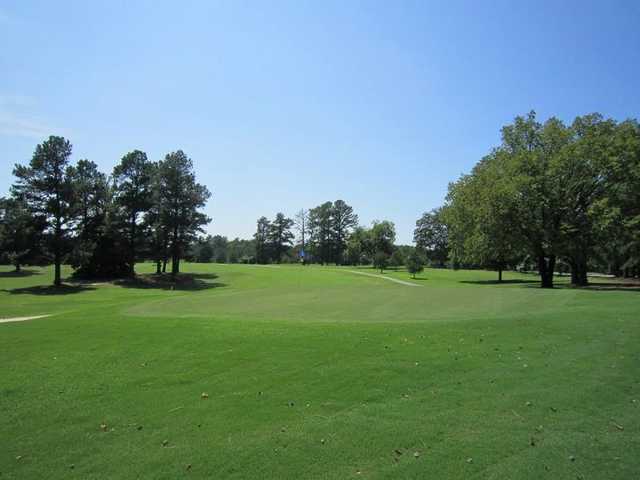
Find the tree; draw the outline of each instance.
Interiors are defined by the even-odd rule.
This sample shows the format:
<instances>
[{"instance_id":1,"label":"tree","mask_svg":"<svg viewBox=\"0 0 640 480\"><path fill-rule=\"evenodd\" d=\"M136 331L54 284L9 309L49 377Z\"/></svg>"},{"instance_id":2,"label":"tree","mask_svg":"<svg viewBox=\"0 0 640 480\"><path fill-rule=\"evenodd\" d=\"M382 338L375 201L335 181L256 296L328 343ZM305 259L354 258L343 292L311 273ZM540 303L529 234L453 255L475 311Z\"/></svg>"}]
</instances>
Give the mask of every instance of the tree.
<instances>
[{"instance_id":1,"label":"tree","mask_svg":"<svg viewBox=\"0 0 640 480\"><path fill-rule=\"evenodd\" d=\"M389 265L393 267L399 267L404 265L406 260L405 256L403 252L400 248L395 247L391 256L389 260Z\"/></svg>"},{"instance_id":2,"label":"tree","mask_svg":"<svg viewBox=\"0 0 640 480\"><path fill-rule=\"evenodd\" d=\"M358 225L358 216L353 213L353 208L345 203L343 200L336 200L333 204L331 211L331 232L332 238L334 259L337 264L341 264L343 260L343 255L347 246L346 242L352 229Z\"/></svg>"},{"instance_id":3,"label":"tree","mask_svg":"<svg viewBox=\"0 0 640 480\"><path fill-rule=\"evenodd\" d=\"M26 204L21 198L0 198L0 250L14 267L16 272L20 272L22 265L36 258L41 237L41 233L44 228L39 218L32 217Z\"/></svg>"},{"instance_id":4,"label":"tree","mask_svg":"<svg viewBox=\"0 0 640 480\"><path fill-rule=\"evenodd\" d=\"M228 252L229 248L229 244L228 240L226 236L215 235L209 240L213 250L213 257L215 262L220 263L227 263L229 254Z\"/></svg>"},{"instance_id":5,"label":"tree","mask_svg":"<svg viewBox=\"0 0 640 480\"><path fill-rule=\"evenodd\" d=\"M306 240L308 233L309 217L309 213L306 209L302 209L296 213L294 219L294 224L299 235L300 243L301 247L300 254L303 264L306 265L307 263Z\"/></svg>"},{"instance_id":6,"label":"tree","mask_svg":"<svg viewBox=\"0 0 640 480\"><path fill-rule=\"evenodd\" d=\"M373 267L380 270L380 273L383 273L384 269L387 268L389 260L389 255L385 252L380 250L375 253L374 258Z\"/></svg>"},{"instance_id":7,"label":"tree","mask_svg":"<svg viewBox=\"0 0 640 480\"><path fill-rule=\"evenodd\" d=\"M61 286L61 266L64 256L70 247L70 239L77 217L77 208L73 180L74 172L68 161L72 151L72 146L70 142L62 137L50 136L46 141L38 145L28 166L16 165L14 171L17 181L13 188L16 195L23 198L33 215L42 218L49 238L49 246L53 253L54 267L54 286Z\"/></svg>"},{"instance_id":8,"label":"tree","mask_svg":"<svg viewBox=\"0 0 640 480\"><path fill-rule=\"evenodd\" d=\"M119 164L114 168L112 177L113 179L114 201L119 210L119 215L123 218L124 228L128 245L128 263L130 274L135 275L135 264L138 258L138 247L144 240L139 222L140 218L151 208L154 167L152 163L148 161L146 153L139 150L135 150L124 155Z\"/></svg>"},{"instance_id":9,"label":"tree","mask_svg":"<svg viewBox=\"0 0 640 480\"><path fill-rule=\"evenodd\" d=\"M421 273L424 269L424 261L417 249L414 249L412 253L406 258L406 263L405 263L407 270L412 276L412 278L416 279L416 274Z\"/></svg>"},{"instance_id":10,"label":"tree","mask_svg":"<svg viewBox=\"0 0 640 480\"><path fill-rule=\"evenodd\" d=\"M196 182L192 161L180 149L166 155L164 160L159 162L156 174L159 178L157 183L160 219L161 226L165 227L170 245L170 251L172 263L171 274L174 279L179 272L179 264L187 245L195 238L197 233L203 232L203 226L211 221L204 213L199 211L206 203L211 194L206 187Z\"/></svg>"},{"instance_id":11,"label":"tree","mask_svg":"<svg viewBox=\"0 0 640 480\"><path fill-rule=\"evenodd\" d=\"M508 265L516 262L517 258L525 256L521 246L524 242L515 227L516 219L512 199L514 198L513 183L504 178L504 166L499 155L494 152L476 165L471 174L461 177L457 182L450 184L446 206L440 211L440 216L446 225L450 253L454 264L462 263L494 268L498 271L498 281L502 281L502 272Z\"/></svg>"},{"instance_id":12,"label":"tree","mask_svg":"<svg viewBox=\"0 0 640 480\"><path fill-rule=\"evenodd\" d=\"M633 207L623 213L624 206L638 205L637 189L637 176L640 153L640 139L637 122L629 121L619 124L598 114L577 117L569 127L554 117L541 124L536 119L535 111L524 117L516 117L513 123L502 128L502 144L479 163L471 173L450 186L444 213L450 239L450 250L454 261L462 260L485 266L494 266L499 271L518 257L533 257L537 264L543 288L552 288L555 268L569 265L573 284L586 286L588 263L607 257L608 269L618 270L628 256L628 247L634 243L627 235L634 227L629 221ZM623 197L632 199L630 203L620 202Z\"/></svg>"},{"instance_id":13,"label":"tree","mask_svg":"<svg viewBox=\"0 0 640 480\"><path fill-rule=\"evenodd\" d=\"M369 234L370 238L367 247L371 251L367 252L373 256L379 252L383 252L389 257L393 252L396 234L395 229L395 225L389 221L386 220L382 221L374 221Z\"/></svg>"},{"instance_id":14,"label":"tree","mask_svg":"<svg viewBox=\"0 0 640 480\"><path fill-rule=\"evenodd\" d=\"M258 219L256 233L254 234L256 262L259 264L267 264L270 258L269 237L271 225L267 218L263 216Z\"/></svg>"},{"instance_id":15,"label":"tree","mask_svg":"<svg viewBox=\"0 0 640 480\"><path fill-rule=\"evenodd\" d=\"M424 213L420 219L416 222L416 227L414 231L414 240L416 247L422 250L425 254L426 258L430 260L434 265L442 267L445 266L448 256L448 235L447 228L442 215L442 210L439 208Z\"/></svg>"},{"instance_id":16,"label":"tree","mask_svg":"<svg viewBox=\"0 0 640 480\"><path fill-rule=\"evenodd\" d=\"M332 239L332 214L333 206L332 202L326 202L309 211L309 220L310 242L312 246L315 257L319 260L321 264L329 263L332 259L333 250Z\"/></svg>"},{"instance_id":17,"label":"tree","mask_svg":"<svg viewBox=\"0 0 640 480\"><path fill-rule=\"evenodd\" d=\"M256 243L255 239L247 240L240 239L237 237L228 243L229 261L231 263L254 263L256 260Z\"/></svg>"},{"instance_id":18,"label":"tree","mask_svg":"<svg viewBox=\"0 0 640 480\"><path fill-rule=\"evenodd\" d=\"M626 276L640 276L640 126L636 120L628 120L618 124L610 142L610 147L614 153L609 155L610 163L607 172L607 195L596 204L595 208L599 213L597 226L599 250L608 253L607 257L613 265L614 272Z\"/></svg>"},{"instance_id":19,"label":"tree","mask_svg":"<svg viewBox=\"0 0 640 480\"><path fill-rule=\"evenodd\" d=\"M162 194L162 184L159 172L159 163L152 163L153 172L151 198L152 196L151 206L147 211L144 216L143 228L145 240L149 250L149 254L156 264L156 274L166 273L166 266L169 254L169 234L168 225L163 222L163 214L165 207L161 202L163 201Z\"/></svg>"},{"instance_id":20,"label":"tree","mask_svg":"<svg viewBox=\"0 0 640 480\"><path fill-rule=\"evenodd\" d=\"M346 258L348 263L352 265L357 265L365 263L372 263L372 258L370 255L373 249L370 232L371 231L361 226L357 226L352 233L347 241Z\"/></svg>"},{"instance_id":21,"label":"tree","mask_svg":"<svg viewBox=\"0 0 640 480\"><path fill-rule=\"evenodd\" d=\"M618 127L614 120L604 118L599 114L591 114L576 118L570 128L572 141L563 150L552 167L554 175L559 177L565 190L564 214L561 227L560 246L564 260L571 266L572 283L576 285L586 285L588 281L587 273L588 263L596 254L598 244L614 243L615 237L597 238L602 233L601 226L610 212L601 207L633 178L634 170L634 158L638 158L638 140L632 129L627 131L625 124ZM619 178L616 171L624 163L624 178Z\"/></svg>"},{"instance_id":22,"label":"tree","mask_svg":"<svg viewBox=\"0 0 640 480\"><path fill-rule=\"evenodd\" d=\"M557 156L570 140L570 132L558 119L552 118L541 124L537 122L535 112L531 112L525 117L517 117L512 125L505 126L502 130L503 142L500 149L503 153L507 170L506 180L514 183L515 197L513 201L517 221L514 225L528 245L528 249L536 259L542 288L552 288L555 266L561 250L561 229L563 212L564 190L561 179L552 173L552 166Z\"/></svg>"},{"instance_id":23,"label":"tree","mask_svg":"<svg viewBox=\"0 0 640 480\"><path fill-rule=\"evenodd\" d=\"M211 263L214 259L215 250L214 250L210 236L198 239L194 246L194 252L193 252L195 261L199 263Z\"/></svg>"},{"instance_id":24,"label":"tree","mask_svg":"<svg viewBox=\"0 0 640 480\"><path fill-rule=\"evenodd\" d=\"M294 222L282 213L278 213L273 221L270 225L268 232L268 240L271 247L271 251L276 262L280 263L283 255L289 247L291 247L294 236L291 230Z\"/></svg>"},{"instance_id":25,"label":"tree","mask_svg":"<svg viewBox=\"0 0 640 480\"><path fill-rule=\"evenodd\" d=\"M108 187L106 176L98 170L98 166L94 162L85 159L79 160L73 171L73 185L76 197L78 217L73 247L69 259L75 275L98 277L110 277L126 275L128 271L127 263L126 246L121 240L117 225L115 210L111 200L111 193Z\"/></svg>"}]
</instances>

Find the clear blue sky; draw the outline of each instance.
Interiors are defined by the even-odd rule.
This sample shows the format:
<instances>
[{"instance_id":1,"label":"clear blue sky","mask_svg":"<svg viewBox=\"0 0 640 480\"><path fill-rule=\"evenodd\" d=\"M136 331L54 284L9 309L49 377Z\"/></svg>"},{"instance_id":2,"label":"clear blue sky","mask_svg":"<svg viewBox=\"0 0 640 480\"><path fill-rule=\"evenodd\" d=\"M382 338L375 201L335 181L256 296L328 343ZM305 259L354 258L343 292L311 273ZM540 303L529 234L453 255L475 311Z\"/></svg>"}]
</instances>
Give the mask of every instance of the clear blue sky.
<instances>
[{"instance_id":1,"label":"clear blue sky","mask_svg":"<svg viewBox=\"0 0 640 480\"><path fill-rule=\"evenodd\" d=\"M101 2L0 1L0 196L9 190L13 163L29 161L35 145L52 133L67 136L74 145L74 159L89 158L107 172L129 149L142 149L155 161L174 149L182 149L194 160L198 178L214 192L206 211L213 217L210 233L246 237L253 234L256 218L282 211L291 215L298 209L341 198L353 205L364 225L377 218L395 221L400 242L411 242L414 223L422 212L441 205L448 185L499 142L499 127L533 108L544 118L553 114L569 122L577 115L596 111L618 119L640 116L640 1L426 2L357 1Z\"/></svg>"}]
</instances>

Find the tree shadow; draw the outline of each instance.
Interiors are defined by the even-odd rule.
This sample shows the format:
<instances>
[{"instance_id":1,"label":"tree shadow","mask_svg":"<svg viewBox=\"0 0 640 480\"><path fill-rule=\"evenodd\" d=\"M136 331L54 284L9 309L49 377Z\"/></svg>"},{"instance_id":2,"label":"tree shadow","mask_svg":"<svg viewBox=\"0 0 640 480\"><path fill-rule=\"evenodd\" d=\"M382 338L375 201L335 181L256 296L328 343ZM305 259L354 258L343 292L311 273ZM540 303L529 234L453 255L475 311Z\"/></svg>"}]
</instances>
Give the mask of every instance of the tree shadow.
<instances>
[{"instance_id":1,"label":"tree shadow","mask_svg":"<svg viewBox=\"0 0 640 480\"><path fill-rule=\"evenodd\" d=\"M462 280L458 283L481 285L497 285L520 284L535 284L540 282L538 280L512 279L509 280L501 280L503 281L495 280L479 280L475 281L467 280Z\"/></svg>"},{"instance_id":2,"label":"tree shadow","mask_svg":"<svg viewBox=\"0 0 640 480\"><path fill-rule=\"evenodd\" d=\"M112 283L118 286L125 288L148 289L168 290L189 291L197 291L228 286L224 283L210 281L216 279L219 275L212 273L183 273L173 279L170 274L148 274L136 275L135 277L118 280Z\"/></svg>"},{"instance_id":3,"label":"tree shadow","mask_svg":"<svg viewBox=\"0 0 640 480\"><path fill-rule=\"evenodd\" d=\"M72 285L64 284L60 286L46 285L41 285L29 287L10 289L5 289L1 290L12 295L13 294L47 295L48 296L64 295L80 293L87 291L95 290L95 288L91 286L81 285Z\"/></svg>"},{"instance_id":4,"label":"tree shadow","mask_svg":"<svg viewBox=\"0 0 640 480\"><path fill-rule=\"evenodd\" d=\"M589 282L589 284L585 286L579 286L568 284L562 284L555 286L558 288L582 290L593 291L615 291L636 292L640 292L640 283L634 282Z\"/></svg>"},{"instance_id":5,"label":"tree shadow","mask_svg":"<svg viewBox=\"0 0 640 480\"><path fill-rule=\"evenodd\" d=\"M0 278L14 278L27 277L35 275L39 275L43 273L37 270L27 269L22 269L19 271L0 272Z\"/></svg>"}]
</instances>

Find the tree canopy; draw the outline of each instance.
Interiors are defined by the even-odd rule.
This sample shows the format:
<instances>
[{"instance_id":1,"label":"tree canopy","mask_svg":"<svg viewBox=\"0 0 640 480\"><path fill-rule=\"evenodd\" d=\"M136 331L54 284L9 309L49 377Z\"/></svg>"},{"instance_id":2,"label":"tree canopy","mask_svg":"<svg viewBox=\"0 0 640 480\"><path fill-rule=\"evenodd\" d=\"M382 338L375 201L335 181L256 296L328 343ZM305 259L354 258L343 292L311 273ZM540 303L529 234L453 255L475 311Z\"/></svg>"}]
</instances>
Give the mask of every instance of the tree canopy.
<instances>
[{"instance_id":1,"label":"tree canopy","mask_svg":"<svg viewBox=\"0 0 640 480\"><path fill-rule=\"evenodd\" d=\"M50 255L55 266L54 285L61 285L61 264L67 260L79 275L100 276L121 276L134 274L135 261L149 257L160 263L172 258L172 275L178 274L180 261L197 235L210 220L201 210L210 196L208 188L196 182L191 160L180 150L169 154L157 164L148 161L145 152L136 150L125 155L109 177L100 171L96 163L83 158L74 165L69 161L73 145L62 137L52 136L37 146L29 165L16 165L14 171L16 180L12 188L12 198L3 200L0 209L0 245L17 267L37 250L41 256ZM9 235L12 231L21 233Z\"/></svg>"},{"instance_id":2,"label":"tree canopy","mask_svg":"<svg viewBox=\"0 0 640 480\"><path fill-rule=\"evenodd\" d=\"M639 233L634 221L637 210L638 172L640 161L640 130L636 121L616 122L595 113L579 117L569 126L554 117L541 124L533 111L502 128L502 143L476 165L471 173L451 184L443 212L449 235L449 253L454 261L502 269L527 257L532 259L541 277L541 287L553 287L553 273L560 261L568 265L575 285L586 285L588 266L605 266L618 275L622 269L637 266L632 249Z\"/></svg>"}]
</instances>

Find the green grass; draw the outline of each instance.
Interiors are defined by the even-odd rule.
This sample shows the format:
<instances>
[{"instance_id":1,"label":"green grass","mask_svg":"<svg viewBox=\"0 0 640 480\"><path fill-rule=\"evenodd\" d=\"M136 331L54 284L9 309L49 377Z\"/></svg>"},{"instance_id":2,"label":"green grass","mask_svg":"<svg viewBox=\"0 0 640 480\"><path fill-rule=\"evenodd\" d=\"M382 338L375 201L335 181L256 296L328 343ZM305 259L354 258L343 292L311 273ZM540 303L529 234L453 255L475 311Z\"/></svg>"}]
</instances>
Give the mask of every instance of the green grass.
<instances>
[{"instance_id":1,"label":"green grass","mask_svg":"<svg viewBox=\"0 0 640 480\"><path fill-rule=\"evenodd\" d=\"M495 286L493 272L426 270L411 287L351 273L346 269L296 266L268 267L190 264L184 268L196 276L195 281L173 290L145 284L101 285L67 288L61 294L44 287L51 282L51 269L32 269L30 275L14 276L0 269L0 318L52 314L43 319L0 324L0 479L83 478L164 479L187 478L286 479L315 478L640 479L640 291L629 290L538 289L535 276L505 274L510 283ZM406 271L384 274L411 282ZM152 265L140 265L138 271L152 271Z\"/></svg>"}]
</instances>

